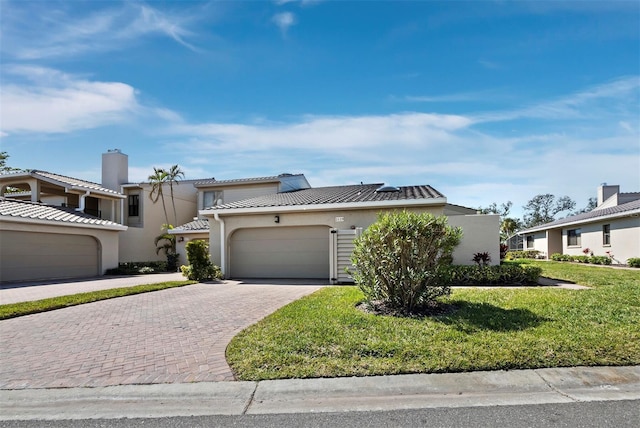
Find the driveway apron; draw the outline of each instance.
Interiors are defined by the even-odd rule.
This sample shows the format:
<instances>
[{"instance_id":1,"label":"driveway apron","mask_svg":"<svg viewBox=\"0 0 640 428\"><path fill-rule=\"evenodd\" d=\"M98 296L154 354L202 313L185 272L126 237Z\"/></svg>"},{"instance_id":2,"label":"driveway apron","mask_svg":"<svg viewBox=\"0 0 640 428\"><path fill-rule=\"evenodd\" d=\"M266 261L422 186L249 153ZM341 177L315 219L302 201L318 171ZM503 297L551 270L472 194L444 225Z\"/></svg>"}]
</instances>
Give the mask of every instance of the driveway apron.
<instances>
[{"instance_id":1,"label":"driveway apron","mask_svg":"<svg viewBox=\"0 0 640 428\"><path fill-rule=\"evenodd\" d=\"M68 387L90 387L129 384L177 383L212 381L232 381L234 377L225 359L225 350L231 338L243 329L288 303L318 290L320 285L273 285L230 283L216 284L199 284L97 302L53 311L0 321L1 364L0 369L0 389L14 389Z\"/></svg>"}]
</instances>

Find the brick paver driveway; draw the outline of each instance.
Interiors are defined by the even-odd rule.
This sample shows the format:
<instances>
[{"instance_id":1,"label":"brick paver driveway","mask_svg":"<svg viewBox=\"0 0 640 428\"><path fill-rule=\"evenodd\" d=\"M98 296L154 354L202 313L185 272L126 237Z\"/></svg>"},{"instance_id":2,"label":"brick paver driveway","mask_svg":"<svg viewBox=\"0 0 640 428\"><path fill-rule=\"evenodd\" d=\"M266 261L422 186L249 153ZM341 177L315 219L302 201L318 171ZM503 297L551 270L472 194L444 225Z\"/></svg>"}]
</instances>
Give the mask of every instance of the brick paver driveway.
<instances>
[{"instance_id":1,"label":"brick paver driveway","mask_svg":"<svg viewBox=\"0 0 640 428\"><path fill-rule=\"evenodd\" d=\"M112 385L212 381L229 381L234 379L225 359L225 349L231 338L241 330L286 304L318 289L321 285L272 285L228 282L220 284L196 284L184 287L113 299L59 310L0 321L0 389L107 386Z\"/></svg>"}]
</instances>

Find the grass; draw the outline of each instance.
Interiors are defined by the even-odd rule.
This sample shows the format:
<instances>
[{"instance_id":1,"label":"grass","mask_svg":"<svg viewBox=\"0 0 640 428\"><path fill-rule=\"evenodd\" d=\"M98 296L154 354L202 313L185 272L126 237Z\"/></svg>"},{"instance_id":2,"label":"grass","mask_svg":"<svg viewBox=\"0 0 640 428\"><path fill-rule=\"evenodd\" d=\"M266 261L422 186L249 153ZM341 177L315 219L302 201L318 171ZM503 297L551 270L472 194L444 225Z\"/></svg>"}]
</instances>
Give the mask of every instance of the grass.
<instances>
[{"instance_id":1,"label":"grass","mask_svg":"<svg viewBox=\"0 0 640 428\"><path fill-rule=\"evenodd\" d=\"M0 320L53 310L103 300L171 288L184 286L196 283L195 281L171 281L162 283L110 289L56 297L49 298L40 300L16 303L12 304L0 305Z\"/></svg>"},{"instance_id":2,"label":"grass","mask_svg":"<svg viewBox=\"0 0 640 428\"><path fill-rule=\"evenodd\" d=\"M357 309L355 305L364 299L357 287L328 287L289 305L245 330L233 339L227 350L227 360L239 379L250 380L444 372L551 367L640 364L640 272L547 262L533 262L543 268L543 275L591 286L590 290L571 290L552 288L480 289L455 289L452 295L443 301L456 306L457 310L449 314L425 318L399 318L367 314Z\"/></svg>"}]
</instances>

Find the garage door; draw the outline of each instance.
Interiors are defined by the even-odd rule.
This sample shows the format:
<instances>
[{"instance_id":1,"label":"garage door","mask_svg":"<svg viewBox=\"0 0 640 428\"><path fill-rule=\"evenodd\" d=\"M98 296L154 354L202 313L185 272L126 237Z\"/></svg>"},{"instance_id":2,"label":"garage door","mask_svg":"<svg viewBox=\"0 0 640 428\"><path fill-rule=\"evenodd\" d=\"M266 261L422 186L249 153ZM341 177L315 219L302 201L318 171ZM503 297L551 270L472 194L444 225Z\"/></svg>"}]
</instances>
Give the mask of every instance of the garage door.
<instances>
[{"instance_id":1,"label":"garage door","mask_svg":"<svg viewBox=\"0 0 640 428\"><path fill-rule=\"evenodd\" d=\"M82 277L98 275L98 243L93 237L82 235L72 235L48 233L40 233L20 231L2 231L0 242L0 280L4 282L47 279Z\"/></svg>"},{"instance_id":2,"label":"garage door","mask_svg":"<svg viewBox=\"0 0 640 428\"><path fill-rule=\"evenodd\" d=\"M329 279L329 251L330 229L324 226L307 226L305 227L281 227L240 229L233 234L230 241L230 270L232 278L306 278Z\"/></svg>"}]
</instances>

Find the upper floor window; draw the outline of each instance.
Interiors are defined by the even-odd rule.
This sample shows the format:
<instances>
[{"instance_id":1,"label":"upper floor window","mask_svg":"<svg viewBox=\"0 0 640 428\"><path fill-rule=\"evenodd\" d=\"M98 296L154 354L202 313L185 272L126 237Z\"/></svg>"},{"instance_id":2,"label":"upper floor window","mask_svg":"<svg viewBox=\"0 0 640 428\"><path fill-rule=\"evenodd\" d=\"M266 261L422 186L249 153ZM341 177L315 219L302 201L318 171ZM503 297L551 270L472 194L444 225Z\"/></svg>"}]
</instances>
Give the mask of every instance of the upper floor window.
<instances>
[{"instance_id":1,"label":"upper floor window","mask_svg":"<svg viewBox=\"0 0 640 428\"><path fill-rule=\"evenodd\" d=\"M602 230L603 244L604 245L606 246L611 245L610 236L610 224L606 224L602 226Z\"/></svg>"},{"instance_id":2,"label":"upper floor window","mask_svg":"<svg viewBox=\"0 0 640 428\"><path fill-rule=\"evenodd\" d=\"M567 245L570 246L580 246L581 244L581 229L573 229L567 231Z\"/></svg>"},{"instance_id":3,"label":"upper floor window","mask_svg":"<svg viewBox=\"0 0 640 428\"><path fill-rule=\"evenodd\" d=\"M526 248L534 248L534 236L532 235L528 235L526 238Z\"/></svg>"},{"instance_id":4,"label":"upper floor window","mask_svg":"<svg viewBox=\"0 0 640 428\"><path fill-rule=\"evenodd\" d=\"M128 195L128 216L132 217L136 217L139 216L139 195L135 194L133 195Z\"/></svg>"},{"instance_id":5,"label":"upper floor window","mask_svg":"<svg viewBox=\"0 0 640 428\"><path fill-rule=\"evenodd\" d=\"M203 209L215 206L220 204L222 200L222 191L204 191L203 194Z\"/></svg>"}]
</instances>

